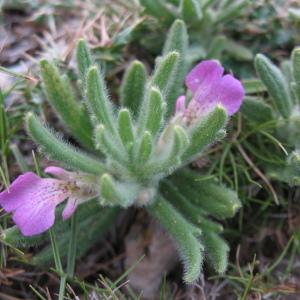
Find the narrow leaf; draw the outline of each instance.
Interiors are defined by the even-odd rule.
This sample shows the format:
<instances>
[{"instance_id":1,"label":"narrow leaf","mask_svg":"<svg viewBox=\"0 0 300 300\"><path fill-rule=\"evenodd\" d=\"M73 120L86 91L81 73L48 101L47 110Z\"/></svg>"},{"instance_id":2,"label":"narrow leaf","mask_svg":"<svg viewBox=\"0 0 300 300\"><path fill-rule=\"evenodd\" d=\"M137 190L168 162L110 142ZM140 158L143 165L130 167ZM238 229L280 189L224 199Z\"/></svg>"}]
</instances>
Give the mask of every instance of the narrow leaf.
<instances>
[{"instance_id":1,"label":"narrow leaf","mask_svg":"<svg viewBox=\"0 0 300 300\"><path fill-rule=\"evenodd\" d=\"M284 118L288 118L291 112L291 108L292 102L291 97L288 90L287 84L279 68L276 67L268 58L261 54L257 54L255 58L255 64L256 70L260 78L263 82L267 88L270 95L274 101L274 103L278 111Z\"/></svg>"},{"instance_id":2,"label":"narrow leaf","mask_svg":"<svg viewBox=\"0 0 300 300\"><path fill-rule=\"evenodd\" d=\"M150 213L162 224L164 228L171 236L174 240L178 248L179 253L183 262L185 271L184 280L185 282L190 283L195 282L199 278L202 267L203 254L203 247L198 239L199 235L201 235L201 231L188 222L173 206L164 199L160 197L151 205L147 207Z\"/></svg>"},{"instance_id":3,"label":"narrow leaf","mask_svg":"<svg viewBox=\"0 0 300 300\"><path fill-rule=\"evenodd\" d=\"M37 144L41 145L43 151L49 155L51 159L59 161L63 163L67 166L73 168L71 169L80 170L84 172L91 173L98 175L102 174L105 170L105 166L99 161L91 157L87 154L79 151L70 145L66 144L48 129L44 127L41 123L32 113L28 113L26 117L26 123L28 132L33 139Z\"/></svg>"},{"instance_id":4,"label":"narrow leaf","mask_svg":"<svg viewBox=\"0 0 300 300\"><path fill-rule=\"evenodd\" d=\"M139 150L136 158L136 162L141 165L148 161L151 155L153 146L153 138L150 132L149 131L145 131L144 135L141 141L139 146Z\"/></svg>"},{"instance_id":5,"label":"narrow leaf","mask_svg":"<svg viewBox=\"0 0 300 300\"><path fill-rule=\"evenodd\" d=\"M118 131L122 142L125 147L129 147L127 146L134 141L134 134L131 116L129 110L127 109L122 109L119 111L118 118Z\"/></svg>"},{"instance_id":6,"label":"narrow leaf","mask_svg":"<svg viewBox=\"0 0 300 300\"><path fill-rule=\"evenodd\" d=\"M108 157L119 162L123 165L126 161L127 155L126 151L124 151L122 144L119 143L110 133L106 128L104 125L98 125L96 128L95 132L96 148L98 149Z\"/></svg>"},{"instance_id":7,"label":"narrow leaf","mask_svg":"<svg viewBox=\"0 0 300 300\"><path fill-rule=\"evenodd\" d=\"M165 110L165 106L163 101L163 97L159 90L157 88L153 87L151 87L148 96L145 100L144 107L143 111L140 112L139 121L139 132L141 132L145 130L148 130L154 137L158 133L161 127L162 127L164 114Z\"/></svg>"},{"instance_id":8,"label":"narrow leaf","mask_svg":"<svg viewBox=\"0 0 300 300\"><path fill-rule=\"evenodd\" d=\"M124 76L121 88L120 94L121 98L120 100L122 105L130 109L134 116L136 116L139 110L140 106L143 101L145 92L146 80L147 75L145 67L142 63L138 61L134 61L127 70Z\"/></svg>"},{"instance_id":9,"label":"narrow leaf","mask_svg":"<svg viewBox=\"0 0 300 300\"><path fill-rule=\"evenodd\" d=\"M295 93L297 97L298 101L299 104L300 102L300 47L298 47L294 49L292 53L292 65L293 77L295 84Z\"/></svg>"},{"instance_id":10,"label":"narrow leaf","mask_svg":"<svg viewBox=\"0 0 300 300\"><path fill-rule=\"evenodd\" d=\"M274 119L274 116L272 107L261 99L253 98L249 97L245 97L241 108L241 112L248 118L252 121L260 124L271 120Z\"/></svg>"},{"instance_id":11,"label":"narrow leaf","mask_svg":"<svg viewBox=\"0 0 300 300\"><path fill-rule=\"evenodd\" d=\"M100 200L102 205L119 205L123 207L127 207L133 203L137 196L138 192L138 186L133 183L121 183L116 181L108 174L104 174L100 179L100 191L102 199Z\"/></svg>"},{"instance_id":12,"label":"narrow leaf","mask_svg":"<svg viewBox=\"0 0 300 300\"><path fill-rule=\"evenodd\" d=\"M159 0L140 0L141 6L142 4L145 8L147 13L157 18L162 22L166 24L170 24L174 19L174 15L168 9L164 4L165 1Z\"/></svg>"},{"instance_id":13,"label":"narrow leaf","mask_svg":"<svg viewBox=\"0 0 300 300\"><path fill-rule=\"evenodd\" d=\"M242 61L252 61L253 59L253 52L248 48L232 40L228 39L225 40L225 46L224 44L227 53L231 55L234 59Z\"/></svg>"},{"instance_id":14,"label":"narrow leaf","mask_svg":"<svg viewBox=\"0 0 300 300\"><path fill-rule=\"evenodd\" d=\"M245 89L246 94L253 94L262 93L268 90L266 88L265 86L261 80L257 79L247 79L242 81L244 89Z\"/></svg>"},{"instance_id":15,"label":"narrow leaf","mask_svg":"<svg viewBox=\"0 0 300 300\"><path fill-rule=\"evenodd\" d=\"M236 192L224 186L216 184L210 181L199 181L199 176L197 173L190 171L186 170L183 172L181 172L172 176L172 182L178 186L181 192L185 195L187 195L192 203L215 217L221 219L233 217L237 211L241 206L241 204L237 195Z\"/></svg>"},{"instance_id":16,"label":"narrow leaf","mask_svg":"<svg viewBox=\"0 0 300 300\"><path fill-rule=\"evenodd\" d=\"M221 8L218 12L216 18L215 24L219 24L228 22L233 19L241 13L242 9L244 9L247 5L248 7L249 1L247 0L238 0L234 1L231 1L231 4L227 6L225 7L227 8Z\"/></svg>"},{"instance_id":17,"label":"narrow leaf","mask_svg":"<svg viewBox=\"0 0 300 300\"><path fill-rule=\"evenodd\" d=\"M148 176L152 176L156 173L163 173L168 174L175 170L180 164L182 155L185 151L189 144L189 139L184 129L177 125L172 128L173 132L173 140L171 146L167 149L166 153L160 153L161 158L157 158L153 161L152 161L145 165L144 169L144 173Z\"/></svg>"},{"instance_id":18,"label":"narrow leaf","mask_svg":"<svg viewBox=\"0 0 300 300\"><path fill-rule=\"evenodd\" d=\"M190 145L186 151L183 156L183 160L190 161L198 154L207 146L211 143L215 141L218 136L219 131L224 127L227 121L227 114L224 108L218 105L215 109L204 118L195 126L190 134Z\"/></svg>"},{"instance_id":19,"label":"narrow leaf","mask_svg":"<svg viewBox=\"0 0 300 300\"><path fill-rule=\"evenodd\" d=\"M41 60L40 66L43 82L47 98L50 103L61 118L64 123L71 131L74 137L83 145L89 148L93 148L92 127L89 117L85 109L76 100L68 79L61 77L56 67L52 64L45 60Z\"/></svg>"},{"instance_id":20,"label":"narrow leaf","mask_svg":"<svg viewBox=\"0 0 300 300\"><path fill-rule=\"evenodd\" d=\"M199 0L182 0L181 3L180 12L181 10L181 15L184 21L190 23L196 22L201 20L202 16L202 11L201 7L200 2Z\"/></svg>"},{"instance_id":21,"label":"narrow leaf","mask_svg":"<svg viewBox=\"0 0 300 300\"><path fill-rule=\"evenodd\" d=\"M175 51L179 53L179 58L176 75L172 82L169 82L168 93L164 93L165 100L167 104L167 109L166 116L169 117L174 110L176 100L181 93L182 95L184 78L186 74L187 70L187 60L188 36L187 29L184 21L180 20L175 20L170 29L168 33L166 41L164 45L163 52L164 57L170 52Z\"/></svg>"},{"instance_id":22,"label":"narrow leaf","mask_svg":"<svg viewBox=\"0 0 300 300\"><path fill-rule=\"evenodd\" d=\"M229 248L228 244L220 237L215 233L213 232L207 232L203 231L203 235L202 239L205 249L206 252L211 264L214 268L217 273L222 274L226 271L228 264L228 254L230 249Z\"/></svg>"},{"instance_id":23,"label":"narrow leaf","mask_svg":"<svg viewBox=\"0 0 300 300\"><path fill-rule=\"evenodd\" d=\"M86 85L86 81L87 73L89 69L93 64L93 59L92 59L90 51L85 41L86 40L80 39L77 44L76 54L77 66L77 67L82 85L82 88L85 89Z\"/></svg>"},{"instance_id":24,"label":"narrow leaf","mask_svg":"<svg viewBox=\"0 0 300 300\"><path fill-rule=\"evenodd\" d=\"M224 35L218 35L213 39L211 43L208 51L206 56L207 58L220 59L223 52L225 48L226 38Z\"/></svg>"},{"instance_id":25,"label":"narrow leaf","mask_svg":"<svg viewBox=\"0 0 300 300\"><path fill-rule=\"evenodd\" d=\"M106 92L106 88L104 84L104 80L100 74L97 67L94 66L89 69L87 77L87 97L89 104L91 110L94 114L99 123L103 124L111 133L115 135L116 131L114 118L113 113L112 105L108 98L108 96Z\"/></svg>"},{"instance_id":26,"label":"narrow leaf","mask_svg":"<svg viewBox=\"0 0 300 300\"><path fill-rule=\"evenodd\" d=\"M202 230L211 231L217 233L222 233L223 229L222 225L219 224L208 219L205 215L205 213L202 208L197 207L189 198L189 194L183 194L179 187L175 182L173 183L172 178L169 180L163 180L160 185L160 190L165 198L174 205L176 209L182 213L187 220L195 225Z\"/></svg>"},{"instance_id":27,"label":"narrow leaf","mask_svg":"<svg viewBox=\"0 0 300 300\"><path fill-rule=\"evenodd\" d=\"M168 92L168 89L170 85L174 80L177 73L179 58L179 53L174 51L169 53L164 57L162 58L154 72L152 79L152 85L157 86L162 93L164 94Z\"/></svg>"}]
</instances>

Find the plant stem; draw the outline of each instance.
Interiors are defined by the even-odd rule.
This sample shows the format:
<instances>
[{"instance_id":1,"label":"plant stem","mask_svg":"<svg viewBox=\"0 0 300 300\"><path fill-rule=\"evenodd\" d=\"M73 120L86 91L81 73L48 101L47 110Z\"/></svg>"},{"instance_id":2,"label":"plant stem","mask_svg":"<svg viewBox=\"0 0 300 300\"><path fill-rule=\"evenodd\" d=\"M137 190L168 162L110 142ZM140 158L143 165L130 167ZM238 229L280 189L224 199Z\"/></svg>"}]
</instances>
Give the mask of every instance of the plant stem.
<instances>
[{"instance_id":1,"label":"plant stem","mask_svg":"<svg viewBox=\"0 0 300 300\"><path fill-rule=\"evenodd\" d=\"M58 247L55 233L53 229L50 229L49 231L52 249L54 259L55 263L55 267L57 271L61 274L65 274L64 273L59 253L59 249ZM59 292L59 300L63 300L64 298L65 289L66 283L66 277L65 275L61 275L60 285Z\"/></svg>"},{"instance_id":2,"label":"plant stem","mask_svg":"<svg viewBox=\"0 0 300 300\"><path fill-rule=\"evenodd\" d=\"M67 274L71 277L73 277L75 268L76 255L77 243L77 222L76 213L72 216L71 221L71 230L69 247L68 251L67 268Z\"/></svg>"}]
</instances>

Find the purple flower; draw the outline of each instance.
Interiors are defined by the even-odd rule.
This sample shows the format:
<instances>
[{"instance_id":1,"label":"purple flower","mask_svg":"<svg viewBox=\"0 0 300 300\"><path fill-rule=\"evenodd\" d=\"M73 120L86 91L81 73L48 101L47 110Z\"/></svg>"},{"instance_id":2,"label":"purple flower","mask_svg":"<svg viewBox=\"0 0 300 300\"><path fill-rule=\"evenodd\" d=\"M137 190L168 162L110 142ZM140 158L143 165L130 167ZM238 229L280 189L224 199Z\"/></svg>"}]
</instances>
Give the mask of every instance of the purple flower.
<instances>
[{"instance_id":1,"label":"purple flower","mask_svg":"<svg viewBox=\"0 0 300 300\"><path fill-rule=\"evenodd\" d=\"M240 81L229 74L223 76L224 69L217 60L207 60L200 63L194 68L190 72L187 76L185 81L186 85L192 94L192 98L187 107L185 107L185 96L181 96L177 99L176 106L176 115L181 115L190 123L201 116L205 115L214 109L219 103L226 109L228 115L231 116L239 110L244 96L244 89Z\"/></svg>"},{"instance_id":2,"label":"purple flower","mask_svg":"<svg viewBox=\"0 0 300 300\"><path fill-rule=\"evenodd\" d=\"M13 220L24 236L30 236L42 233L50 228L54 224L55 216L55 210L56 206L68 198L67 204L64 209L62 215L64 221L73 214L79 204L97 196L96 179L92 175L69 172L59 167L48 167L44 171L60 179L48 178L41 178L31 172L20 175L11 185L8 189L0 193L0 204L6 212L13 212Z\"/></svg>"}]
</instances>

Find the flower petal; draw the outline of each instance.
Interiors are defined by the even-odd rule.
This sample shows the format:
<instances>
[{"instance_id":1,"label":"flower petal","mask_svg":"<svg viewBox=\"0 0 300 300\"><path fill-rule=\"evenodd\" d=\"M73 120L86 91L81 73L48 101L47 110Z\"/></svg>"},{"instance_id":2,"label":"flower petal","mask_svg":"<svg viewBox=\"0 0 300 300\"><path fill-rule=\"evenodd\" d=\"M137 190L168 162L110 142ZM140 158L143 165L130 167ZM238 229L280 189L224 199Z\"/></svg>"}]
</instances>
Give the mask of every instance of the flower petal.
<instances>
[{"instance_id":1,"label":"flower petal","mask_svg":"<svg viewBox=\"0 0 300 300\"><path fill-rule=\"evenodd\" d=\"M69 180L71 176L70 177L70 172L69 172L62 168L54 166L50 166L45 169L44 168L44 172L52 175L58 178L65 180Z\"/></svg>"},{"instance_id":2,"label":"flower petal","mask_svg":"<svg viewBox=\"0 0 300 300\"><path fill-rule=\"evenodd\" d=\"M186 97L182 95L183 96L179 96L176 102L176 106L175 111L176 114L181 113L183 113L184 112L186 107L185 108L185 103Z\"/></svg>"},{"instance_id":3,"label":"flower petal","mask_svg":"<svg viewBox=\"0 0 300 300\"><path fill-rule=\"evenodd\" d=\"M65 207L62 213L63 220L65 220L71 217L71 215L75 212L78 205L78 199L74 198L70 197L72 198L69 198Z\"/></svg>"},{"instance_id":4,"label":"flower petal","mask_svg":"<svg viewBox=\"0 0 300 300\"><path fill-rule=\"evenodd\" d=\"M192 69L186 77L186 82L185 80L186 85L191 92L194 93L200 88L201 88L201 85L208 86L209 86L221 78L224 71L223 67L221 65L218 61L214 60L207 60L200 63L194 68Z\"/></svg>"},{"instance_id":5,"label":"flower petal","mask_svg":"<svg viewBox=\"0 0 300 300\"><path fill-rule=\"evenodd\" d=\"M27 172L22 175L18 176L16 180L12 183L8 189L0 193L0 204L7 212L11 212L16 209L28 198L27 194L31 194L34 192L36 184L40 182L41 179L35 174L31 172Z\"/></svg>"},{"instance_id":6,"label":"flower petal","mask_svg":"<svg viewBox=\"0 0 300 300\"><path fill-rule=\"evenodd\" d=\"M240 81L232 76L233 75L225 75L216 86L215 90L216 96L217 101L221 103L225 108L226 109L229 116L230 116L237 112L239 109L242 103L245 93L244 89Z\"/></svg>"},{"instance_id":7,"label":"flower petal","mask_svg":"<svg viewBox=\"0 0 300 300\"><path fill-rule=\"evenodd\" d=\"M14 210L20 205L19 198L19 194L20 196L23 192L24 187L25 187L36 181L36 177L37 177L34 173L30 172L29 172L17 177L17 179L11 184L9 188L0 193L0 204L4 209L4 210L8 212L12 212Z\"/></svg>"},{"instance_id":8,"label":"flower petal","mask_svg":"<svg viewBox=\"0 0 300 300\"><path fill-rule=\"evenodd\" d=\"M0 205L8 212L13 212L13 219L24 235L31 235L38 234L46 230L53 225L55 207L67 198L70 194L65 182L60 180L47 178L43 179L31 172L27 172L16 179L8 189L0 194Z\"/></svg>"},{"instance_id":9,"label":"flower petal","mask_svg":"<svg viewBox=\"0 0 300 300\"><path fill-rule=\"evenodd\" d=\"M57 203L52 201L43 202L41 201L36 203L27 202L23 205L17 209L13 215L13 219L18 228L19 228L24 236L29 236L36 235L48 230L49 228L53 226L55 218L55 210Z\"/></svg>"}]
</instances>

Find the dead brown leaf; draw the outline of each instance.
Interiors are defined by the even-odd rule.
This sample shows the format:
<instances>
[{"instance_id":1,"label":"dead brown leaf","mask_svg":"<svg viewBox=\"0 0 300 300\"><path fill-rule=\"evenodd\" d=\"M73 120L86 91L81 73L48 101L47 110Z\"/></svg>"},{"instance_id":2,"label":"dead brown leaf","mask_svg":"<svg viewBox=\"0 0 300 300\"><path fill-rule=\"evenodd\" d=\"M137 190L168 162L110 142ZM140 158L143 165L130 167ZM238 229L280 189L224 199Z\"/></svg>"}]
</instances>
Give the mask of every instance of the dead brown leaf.
<instances>
[{"instance_id":1,"label":"dead brown leaf","mask_svg":"<svg viewBox=\"0 0 300 300\"><path fill-rule=\"evenodd\" d=\"M126 256L125 265L126 269L135 264L142 255L145 255L144 259L140 262L128 276L129 281L132 288L142 295L142 299L148 300L153 299L158 299L157 297L161 283L165 274L171 270L177 262L178 258L176 250L172 241L158 224L154 224L150 227L151 219L142 212L140 216L141 221L134 224L131 229L125 240Z\"/></svg>"}]
</instances>

